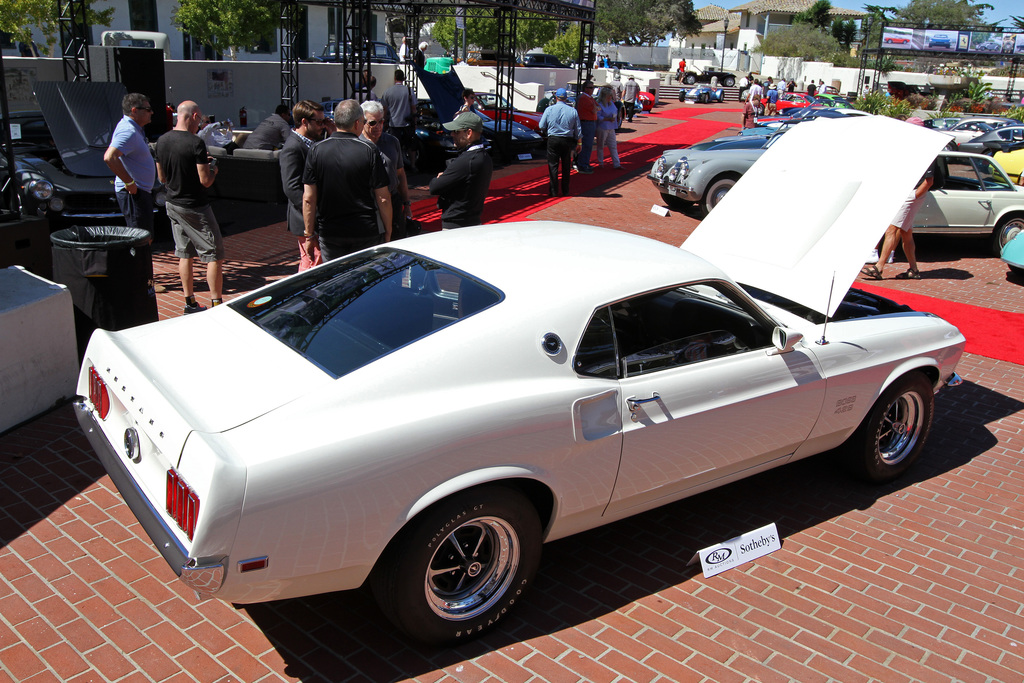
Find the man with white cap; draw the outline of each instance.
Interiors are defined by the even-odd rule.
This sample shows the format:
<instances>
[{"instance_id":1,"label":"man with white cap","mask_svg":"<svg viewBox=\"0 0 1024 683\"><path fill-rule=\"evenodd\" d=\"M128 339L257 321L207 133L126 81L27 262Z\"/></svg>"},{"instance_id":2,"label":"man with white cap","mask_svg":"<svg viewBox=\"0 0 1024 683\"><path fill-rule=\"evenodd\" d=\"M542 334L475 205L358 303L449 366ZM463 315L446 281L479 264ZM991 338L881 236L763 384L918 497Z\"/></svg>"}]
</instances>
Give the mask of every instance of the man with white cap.
<instances>
[{"instance_id":1,"label":"man with white cap","mask_svg":"<svg viewBox=\"0 0 1024 683\"><path fill-rule=\"evenodd\" d=\"M558 88L555 94L556 102L544 110L539 126L547 135L547 158L549 174L549 196L567 196L569 192L569 184L573 151L579 151L582 144L582 128L577 110L567 103L567 91L563 88ZM559 166L561 166L561 181L559 184Z\"/></svg>"},{"instance_id":2,"label":"man with white cap","mask_svg":"<svg viewBox=\"0 0 1024 683\"><path fill-rule=\"evenodd\" d=\"M443 124L445 129L451 131L456 147L460 152L459 156L449 161L445 170L429 182L429 194L438 196L438 206L442 212L442 230L478 225L482 222L482 212L493 169L493 163L489 153L481 141L483 127L481 117L470 111L457 115L453 121Z\"/></svg>"}]
</instances>

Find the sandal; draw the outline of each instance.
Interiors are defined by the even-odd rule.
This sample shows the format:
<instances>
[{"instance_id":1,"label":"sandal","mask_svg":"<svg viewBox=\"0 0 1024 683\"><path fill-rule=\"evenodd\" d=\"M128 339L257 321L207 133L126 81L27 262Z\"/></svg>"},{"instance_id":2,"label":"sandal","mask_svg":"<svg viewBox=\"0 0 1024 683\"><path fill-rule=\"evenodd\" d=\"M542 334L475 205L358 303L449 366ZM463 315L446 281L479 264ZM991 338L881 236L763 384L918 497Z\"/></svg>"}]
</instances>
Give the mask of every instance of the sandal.
<instances>
[{"instance_id":1,"label":"sandal","mask_svg":"<svg viewBox=\"0 0 1024 683\"><path fill-rule=\"evenodd\" d=\"M895 279L901 280L910 279L916 280L920 280L921 278L920 272L916 269L911 268L906 271L895 276Z\"/></svg>"},{"instance_id":2,"label":"sandal","mask_svg":"<svg viewBox=\"0 0 1024 683\"><path fill-rule=\"evenodd\" d=\"M860 270L861 274L866 278L874 280L883 280L883 277L875 265L866 265Z\"/></svg>"}]
</instances>

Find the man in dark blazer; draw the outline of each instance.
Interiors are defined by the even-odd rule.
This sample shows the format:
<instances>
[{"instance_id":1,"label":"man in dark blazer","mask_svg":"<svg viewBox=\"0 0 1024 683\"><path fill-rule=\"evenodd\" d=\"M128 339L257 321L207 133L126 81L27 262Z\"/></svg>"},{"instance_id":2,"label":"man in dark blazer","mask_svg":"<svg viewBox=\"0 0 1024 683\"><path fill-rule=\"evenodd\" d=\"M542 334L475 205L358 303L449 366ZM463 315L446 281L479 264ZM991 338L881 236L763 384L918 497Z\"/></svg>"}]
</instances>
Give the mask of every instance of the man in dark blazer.
<instances>
[{"instance_id":1,"label":"man in dark blazer","mask_svg":"<svg viewBox=\"0 0 1024 683\"><path fill-rule=\"evenodd\" d=\"M320 249L315 247L312 259L307 253L302 210L303 185L302 176L309 150L313 143L333 133L335 129L333 122L325 117L323 105L310 100L302 100L293 107L293 118L297 125L281 149L279 159L284 192L288 200L287 217L288 231L297 236L300 254L299 272L321 263Z\"/></svg>"}]
</instances>

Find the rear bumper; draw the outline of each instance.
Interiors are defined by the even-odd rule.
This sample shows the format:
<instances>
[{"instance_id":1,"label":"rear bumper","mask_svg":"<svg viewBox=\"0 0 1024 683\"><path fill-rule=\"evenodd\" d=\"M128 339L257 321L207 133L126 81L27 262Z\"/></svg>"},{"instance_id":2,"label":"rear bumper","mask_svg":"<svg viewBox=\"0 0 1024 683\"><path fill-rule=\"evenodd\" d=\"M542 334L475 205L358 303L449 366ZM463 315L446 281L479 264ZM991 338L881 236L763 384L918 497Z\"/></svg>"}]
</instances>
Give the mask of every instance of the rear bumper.
<instances>
[{"instance_id":1,"label":"rear bumper","mask_svg":"<svg viewBox=\"0 0 1024 683\"><path fill-rule=\"evenodd\" d=\"M97 422L96 415L84 399L80 398L74 402L75 413L81 427L117 489L160 553L177 575L181 576L188 562L187 552L174 533L164 522L159 511L152 507L149 500L131 475L121 458L104 436Z\"/></svg>"}]
</instances>

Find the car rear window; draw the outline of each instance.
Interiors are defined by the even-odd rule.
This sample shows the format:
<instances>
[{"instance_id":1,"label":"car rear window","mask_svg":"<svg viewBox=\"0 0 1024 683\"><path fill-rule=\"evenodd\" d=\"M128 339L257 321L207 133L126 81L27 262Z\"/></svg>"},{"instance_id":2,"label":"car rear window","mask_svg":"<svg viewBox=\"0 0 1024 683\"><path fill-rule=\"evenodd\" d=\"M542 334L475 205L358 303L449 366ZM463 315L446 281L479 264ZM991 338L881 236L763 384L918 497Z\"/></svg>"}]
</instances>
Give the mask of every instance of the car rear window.
<instances>
[{"instance_id":1,"label":"car rear window","mask_svg":"<svg viewBox=\"0 0 1024 683\"><path fill-rule=\"evenodd\" d=\"M397 250L383 249L339 259L266 288L228 304L237 312L335 377L343 376L395 350L495 304L503 298L499 291L466 274L420 256Z\"/></svg>"}]
</instances>

